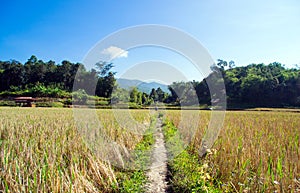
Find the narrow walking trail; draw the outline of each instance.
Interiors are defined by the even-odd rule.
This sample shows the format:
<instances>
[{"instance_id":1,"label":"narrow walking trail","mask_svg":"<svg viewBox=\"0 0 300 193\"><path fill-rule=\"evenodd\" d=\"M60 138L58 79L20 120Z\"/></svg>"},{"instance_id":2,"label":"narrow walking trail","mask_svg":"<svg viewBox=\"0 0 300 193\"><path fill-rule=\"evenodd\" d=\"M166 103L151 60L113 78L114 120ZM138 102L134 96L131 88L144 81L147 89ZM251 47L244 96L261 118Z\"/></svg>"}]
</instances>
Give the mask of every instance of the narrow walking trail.
<instances>
[{"instance_id":1,"label":"narrow walking trail","mask_svg":"<svg viewBox=\"0 0 300 193\"><path fill-rule=\"evenodd\" d=\"M149 182L146 184L145 189L146 187L146 192L151 193L156 193L167 192L168 187L167 176L168 171L167 164L167 149L166 151L164 136L162 130L162 121L159 117L157 120L156 126L156 130L154 134L155 139L155 143L153 148L153 152L151 158L151 165L149 170L146 174L148 178Z\"/></svg>"}]
</instances>

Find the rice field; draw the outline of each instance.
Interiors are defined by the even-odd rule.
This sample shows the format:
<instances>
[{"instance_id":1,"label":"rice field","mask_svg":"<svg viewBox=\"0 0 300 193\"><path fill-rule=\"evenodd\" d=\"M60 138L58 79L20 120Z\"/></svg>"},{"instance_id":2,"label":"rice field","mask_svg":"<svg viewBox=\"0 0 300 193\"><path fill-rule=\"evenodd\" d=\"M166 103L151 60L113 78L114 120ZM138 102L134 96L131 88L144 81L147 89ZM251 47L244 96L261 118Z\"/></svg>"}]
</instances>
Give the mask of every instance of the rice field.
<instances>
[{"instance_id":1,"label":"rice field","mask_svg":"<svg viewBox=\"0 0 300 193\"><path fill-rule=\"evenodd\" d=\"M110 163L101 161L83 142L84 141L78 132L77 127L73 118L73 113L72 109L19 108L0 108L0 152L1 156L0 165L0 192L107 192L111 191L112 184L116 184L116 180L115 173ZM104 132L118 143L121 143L129 149L132 148L141 140L142 136L129 132L128 129L120 127L115 119L112 110L102 110L97 112L100 121L103 125ZM144 123L149 124L150 120L150 116L148 111L130 112L135 120Z\"/></svg>"},{"instance_id":2,"label":"rice field","mask_svg":"<svg viewBox=\"0 0 300 193\"><path fill-rule=\"evenodd\" d=\"M117 169L108 161L101 160L84 142L82 134L78 133L78 126L74 121L72 109L38 108L0 108L0 192L115 192L114 186L118 186ZM208 164L209 170L213 185L222 192L296 192L300 191L300 120L300 113L284 112L228 111L221 132L210 153L205 159ZM135 133L150 127L152 113L148 110L129 110L132 118L146 127L144 129L132 124L128 121L124 124L120 124L116 119L112 110L97 110L97 116L102 124L102 132L116 143L130 150L135 148L144 137ZM181 111L170 110L163 112L165 119L171 121L181 132L182 140L190 143L188 152L192 155L197 155L205 129L207 129L210 117L210 111L188 111L182 116ZM199 121L196 128L190 128L195 121ZM191 138L193 129L197 131ZM192 119L197 115L199 119ZM180 120L185 115L184 121Z\"/></svg>"},{"instance_id":3,"label":"rice field","mask_svg":"<svg viewBox=\"0 0 300 193\"><path fill-rule=\"evenodd\" d=\"M219 136L213 147L212 154L206 158L208 162L210 170L210 175L220 184L219 188L223 191L238 192L300 192L300 148L299 150L300 141L299 137L300 133L300 114L291 112L266 112L244 111L227 111L224 123ZM207 129L210 116L210 112L201 110L199 128L192 141L191 146L191 154L196 154L200 146L204 130ZM189 123L179 125L180 119L180 111L168 112L166 116L176 127L180 128L188 127Z\"/></svg>"}]
</instances>

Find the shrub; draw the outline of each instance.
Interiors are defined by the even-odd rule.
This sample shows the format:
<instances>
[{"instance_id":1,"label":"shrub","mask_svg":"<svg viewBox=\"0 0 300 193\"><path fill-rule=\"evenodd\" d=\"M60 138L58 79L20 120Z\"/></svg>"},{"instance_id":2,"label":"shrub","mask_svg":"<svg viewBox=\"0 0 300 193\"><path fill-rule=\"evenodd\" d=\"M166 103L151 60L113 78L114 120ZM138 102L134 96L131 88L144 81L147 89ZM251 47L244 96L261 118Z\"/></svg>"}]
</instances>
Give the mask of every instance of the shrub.
<instances>
[{"instance_id":1,"label":"shrub","mask_svg":"<svg viewBox=\"0 0 300 193\"><path fill-rule=\"evenodd\" d=\"M16 106L15 102L13 101L0 101L0 106L12 106L10 107L15 106Z\"/></svg>"},{"instance_id":2,"label":"shrub","mask_svg":"<svg viewBox=\"0 0 300 193\"><path fill-rule=\"evenodd\" d=\"M36 107L52 107L51 102L36 102L35 105L36 103Z\"/></svg>"},{"instance_id":3,"label":"shrub","mask_svg":"<svg viewBox=\"0 0 300 193\"><path fill-rule=\"evenodd\" d=\"M73 103L76 104L86 104L87 100L89 96L86 92L85 90L81 89L78 90L72 93Z\"/></svg>"},{"instance_id":4,"label":"shrub","mask_svg":"<svg viewBox=\"0 0 300 193\"><path fill-rule=\"evenodd\" d=\"M53 102L52 101L51 106L56 108L60 108L64 107L64 104L61 102Z\"/></svg>"},{"instance_id":5,"label":"shrub","mask_svg":"<svg viewBox=\"0 0 300 193\"><path fill-rule=\"evenodd\" d=\"M140 109L141 107L142 106L135 103L129 103L129 108L132 109Z\"/></svg>"}]
</instances>

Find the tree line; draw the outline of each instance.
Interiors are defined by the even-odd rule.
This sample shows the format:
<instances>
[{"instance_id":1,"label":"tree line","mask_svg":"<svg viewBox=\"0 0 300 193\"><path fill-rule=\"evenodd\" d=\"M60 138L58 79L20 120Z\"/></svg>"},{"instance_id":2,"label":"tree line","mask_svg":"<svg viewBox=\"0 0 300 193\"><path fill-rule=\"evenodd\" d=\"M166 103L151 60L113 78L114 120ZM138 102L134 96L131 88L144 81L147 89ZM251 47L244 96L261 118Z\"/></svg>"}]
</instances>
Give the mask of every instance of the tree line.
<instances>
[{"instance_id":1,"label":"tree line","mask_svg":"<svg viewBox=\"0 0 300 193\"><path fill-rule=\"evenodd\" d=\"M116 85L115 73L111 71L112 63L100 62L95 65L95 69L87 70L82 63L73 63L65 60L58 64L51 60L47 62L40 60L36 56L32 56L23 64L15 60L5 61L0 61L0 91L1 95L30 95L40 97L63 97L72 92L74 83L85 89L80 92L101 97L110 98L115 102L127 101L133 104L142 105L150 105L156 102L161 102L173 105L202 105L211 106L211 93L206 81L217 82L221 80L214 80L213 73L201 81L179 82L175 82L168 86L170 92L166 93L159 88L152 89L151 93L145 93L141 92L136 88L132 88L128 91L120 88ZM221 73L226 88L227 104L230 107L273 107L300 106L300 72L299 68L286 68L280 63L276 62L266 65L262 63L258 64L251 64L247 66L236 67L233 61L228 62L223 60L219 60L212 68L217 68L219 73ZM95 85L90 87L84 85Z\"/></svg>"},{"instance_id":2,"label":"tree line","mask_svg":"<svg viewBox=\"0 0 300 193\"><path fill-rule=\"evenodd\" d=\"M86 87L85 92L89 95L96 95L100 97L110 97L113 88L115 84L115 74L109 70L113 67L111 63L101 62L97 63L95 67L97 69L86 70L83 64L79 63L75 63L65 60L58 64L51 60L47 62L40 60L35 56L33 55L23 64L15 60L5 61L0 61L0 92L6 91L10 94L22 95L23 94L30 94L36 97L50 96L51 97L62 97L73 90L73 86L75 82L82 85L89 85L92 81L97 88L92 88Z\"/></svg>"},{"instance_id":3,"label":"tree line","mask_svg":"<svg viewBox=\"0 0 300 193\"><path fill-rule=\"evenodd\" d=\"M229 62L219 59L217 64L214 67L219 69L219 73L222 73L223 80L226 88L227 104L228 107L279 107L300 106L300 68L286 68L280 63L276 62L266 65L262 63L258 64L251 64L247 66L235 67L233 60ZM171 91L171 95L167 100L174 103L192 104L196 102L189 99L198 99L197 103L211 105L211 94L206 82L210 79L213 79L212 73L202 81L180 82L174 83L169 86L169 90ZM194 88L195 92L190 92L190 87ZM221 80L213 80L211 82L217 83ZM186 97L190 95L195 95L196 97ZM177 97L178 93L184 97Z\"/></svg>"},{"instance_id":4,"label":"tree line","mask_svg":"<svg viewBox=\"0 0 300 193\"><path fill-rule=\"evenodd\" d=\"M209 81L215 84L224 83L226 90L226 97L227 107L232 108L268 107L300 107L300 70L298 67L292 68L285 68L283 64L276 62L266 65L262 63L258 64L251 64L247 66L236 67L233 61L228 62L219 59L217 63L210 68L217 68L218 70L213 72L207 77L201 81L179 82L174 82L167 87L170 91L170 94L163 92L159 87L157 90L152 89L150 96L151 101L155 101L162 102L176 106L180 105L183 106L197 105L211 106L211 95L209 87L207 83ZM221 73L223 80L217 80L213 73ZM138 96L139 92L135 90L131 95Z\"/></svg>"}]
</instances>

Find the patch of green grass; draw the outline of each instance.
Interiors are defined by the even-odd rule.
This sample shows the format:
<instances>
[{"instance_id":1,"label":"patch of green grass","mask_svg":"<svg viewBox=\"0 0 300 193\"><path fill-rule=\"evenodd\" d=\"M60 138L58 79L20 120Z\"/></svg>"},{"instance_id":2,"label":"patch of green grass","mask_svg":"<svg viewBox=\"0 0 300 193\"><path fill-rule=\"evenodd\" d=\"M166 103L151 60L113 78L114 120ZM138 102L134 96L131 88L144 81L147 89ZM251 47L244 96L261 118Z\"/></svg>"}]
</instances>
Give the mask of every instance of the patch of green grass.
<instances>
[{"instance_id":1,"label":"patch of green grass","mask_svg":"<svg viewBox=\"0 0 300 193\"><path fill-rule=\"evenodd\" d=\"M147 178L145 174L145 168L146 170L148 164L150 164L150 154L153 143L154 144L155 140L153 135L153 131L155 127L156 121L156 117L152 117L150 128L146 130L146 131L141 142L136 145L135 150L135 158L136 156L135 162L136 166L140 169L133 171L120 171L117 173L117 177L118 185L114 184L112 188L113 188L114 192L130 193L135 192L145 192L145 191L144 187L147 181Z\"/></svg>"},{"instance_id":2,"label":"patch of green grass","mask_svg":"<svg viewBox=\"0 0 300 193\"><path fill-rule=\"evenodd\" d=\"M166 142L169 155L170 158L174 158L169 162L170 180L172 185L170 190L173 192L222 192L216 187L221 183L218 183L212 179L209 173L209 164L204 160L199 160L197 156L189 153L189 152L186 148L185 150L178 131L178 130L171 122L166 120L163 130L165 137Z\"/></svg>"},{"instance_id":3,"label":"patch of green grass","mask_svg":"<svg viewBox=\"0 0 300 193\"><path fill-rule=\"evenodd\" d=\"M171 175L171 180L172 188L171 188L173 192L223 192L216 187L219 183L218 183L212 179L209 173L209 166L206 162L201 163L195 155L189 154L186 150L174 158L170 163L169 161L169 167Z\"/></svg>"},{"instance_id":4,"label":"patch of green grass","mask_svg":"<svg viewBox=\"0 0 300 193\"><path fill-rule=\"evenodd\" d=\"M118 186L114 185L113 186L114 193L115 192L127 193L132 192L145 192L144 187L145 182L146 184L146 177L145 173L141 170L136 170L138 171L130 171L124 172L117 174Z\"/></svg>"},{"instance_id":5,"label":"patch of green grass","mask_svg":"<svg viewBox=\"0 0 300 193\"><path fill-rule=\"evenodd\" d=\"M168 151L168 157L171 158L172 158L184 151L184 145L180 137L180 135L177 128L176 128L172 122L165 120L164 123L163 131L166 143L166 147Z\"/></svg>"}]
</instances>

